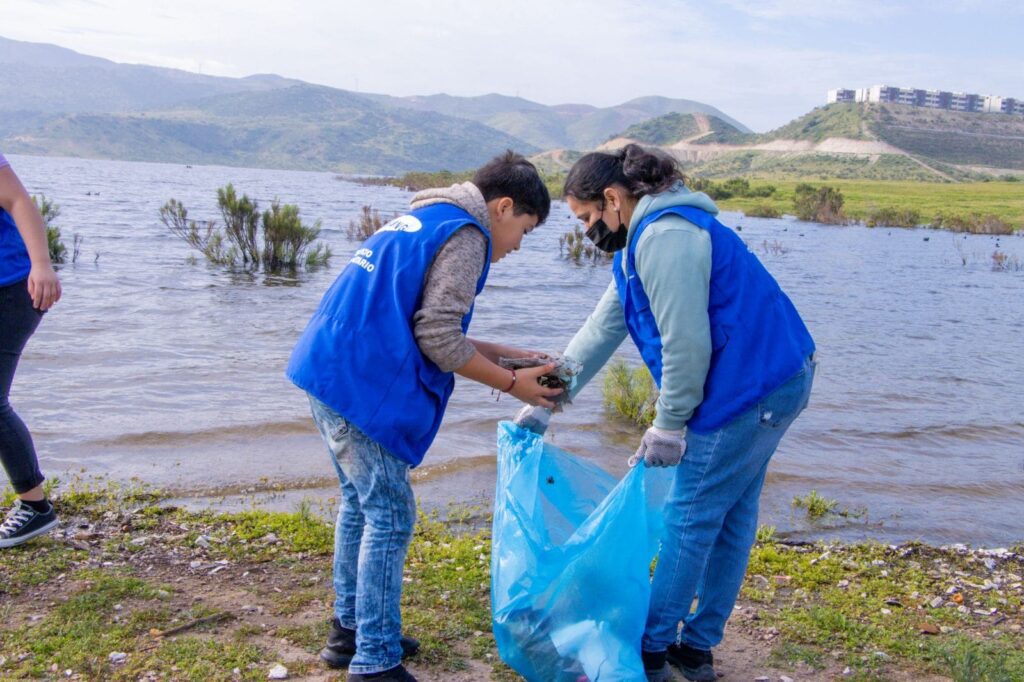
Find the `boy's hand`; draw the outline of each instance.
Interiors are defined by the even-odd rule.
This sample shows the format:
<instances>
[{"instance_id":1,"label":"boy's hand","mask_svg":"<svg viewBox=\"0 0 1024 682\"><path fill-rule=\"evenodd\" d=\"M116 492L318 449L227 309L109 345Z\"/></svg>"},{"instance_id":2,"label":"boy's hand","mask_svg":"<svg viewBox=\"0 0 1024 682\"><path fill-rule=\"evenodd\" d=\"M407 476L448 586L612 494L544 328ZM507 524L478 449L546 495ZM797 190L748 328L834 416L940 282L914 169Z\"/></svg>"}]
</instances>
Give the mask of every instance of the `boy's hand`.
<instances>
[{"instance_id":1,"label":"boy's hand","mask_svg":"<svg viewBox=\"0 0 1024 682\"><path fill-rule=\"evenodd\" d=\"M30 271L27 283L28 292L33 301L33 305L37 310L46 311L60 299L62 291L58 276L49 264L41 266L33 266Z\"/></svg>"},{"instance_id":2,"label":"boy's hand","mask_svg":"<svg viewBox=\"0 0 1024 682\"><path fill-rule=\"evenodd\" d=\"M552 372L556 366L554 362L543 366L516 370L516 381L509 393L523 402L536 406L544 407L550 409L556 405L548 399L563 393L563 389L557 388L545 388L538 383L537 379L543 375Z\"/></svg>"}]
</instances>

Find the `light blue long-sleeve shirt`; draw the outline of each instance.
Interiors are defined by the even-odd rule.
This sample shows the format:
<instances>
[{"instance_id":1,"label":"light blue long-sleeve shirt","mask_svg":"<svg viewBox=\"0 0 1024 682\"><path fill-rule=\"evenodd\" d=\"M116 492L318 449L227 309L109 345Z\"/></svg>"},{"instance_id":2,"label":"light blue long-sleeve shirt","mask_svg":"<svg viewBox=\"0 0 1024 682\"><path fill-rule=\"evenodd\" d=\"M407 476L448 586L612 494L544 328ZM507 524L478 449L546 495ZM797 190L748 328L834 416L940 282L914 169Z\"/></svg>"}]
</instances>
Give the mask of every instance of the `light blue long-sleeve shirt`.
<instances>
[{"instance_id":1,"label":"light blue long-sleeve shirt","mask_svg":"<svg viewBox=\"0 0 1024 682\"><path fill-rule=\"evenodd\" d=\"M654 425L661 429L678 430L683 428L703 399L703 390L712 352L708 306L712 263L711 240L707 233L679 216L667 215L648 226L635 246L637 273L651 304L651 310L662 339L662 381ZM594 310L566 348L565 355L580 361L584 365L572 394L578 393L603 366L628 335L623 309L613 280ZM717 215L718 209L707 195L691 191L679 183L669 191L641 198L632 215L627 235L628 241L644 216L670 206L693 206ZM628 254L624 253L621 261L625 264Z\"/></svg>"}]
</instances>

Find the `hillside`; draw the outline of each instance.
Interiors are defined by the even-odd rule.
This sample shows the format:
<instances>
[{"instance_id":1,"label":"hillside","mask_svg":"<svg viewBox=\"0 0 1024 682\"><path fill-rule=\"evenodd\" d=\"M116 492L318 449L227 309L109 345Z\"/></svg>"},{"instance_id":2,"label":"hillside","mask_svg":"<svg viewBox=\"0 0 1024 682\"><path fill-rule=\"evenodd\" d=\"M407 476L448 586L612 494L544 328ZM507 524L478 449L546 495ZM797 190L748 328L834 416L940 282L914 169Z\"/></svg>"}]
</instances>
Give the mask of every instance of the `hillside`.
<instances>
[{"instance_id":1,"label":"hillside","mask_svg":"<svg viewBox=\"0 0 1024 682\"><path fill-rule=\"evenodd\" d=\"M960 181L1024 171L1024 117L999 114L962 113L892 104L836 104L816 109L775 130L762 134L749 134L722 124L715 128L700 125L700 117L673 115L657 118L629 128L606 146L618 146L631 140L662 146L678 158L691 173L709 177L747 176L846 178L889 180Z\"/></svg>"},{"instance_id":2,"label":"hillside","mask_svg":"<svg viewBox=\"0 0 1024 682\"><path fill-rule=\"evenodd\" d=\"M280 89L215 96L167 110L134 114L76 114L27 117L19 113L0 112L0 134L5 151L131 160L238 165L275 168L328 170L353 173L394 174L417 170L474 168L510 146L527 154L538 150L513 137L475 122L434 113L387 108L349 92L316 86L299 85Z\"/></svg>"},{"instance_id":3,"label":"hillside","mask_svg":"<svg viewBox=\"0 0 1024 682\"><path fill-rule=\"evenodd\" d=\"M493 94L476 97L457 97L444 94L409 97L357 93L270 75L258 75L240 79L213 77L172 69L116 63L51 45L0 39L0 149L13 152L137 160L246 165L375 174L399 174L409 171L459 170L476 166L508 147L527 154L546 149L589 149L630 125L674 111L713 115L743 131L747 129L710 105L688 100L648 97L605 108L576 104L549 106L516 97Z\"/></svg>"},{"instance_id":4,"label":"hillside","mask_svg":"<svg viewBox=\"0 0 1024 682\"><path fill-rule=\"evenodd\" d=\"M708 138L719 140L746 137L748 133L743 133L734 126L716 117L699 114L686 114L674 112L629 127L617 137L634 140L643 144L666 146L686 141L694 142Z\"/></svg>"},{"instance_id":5,"label":"hillside","mask_svg":"<svg viewBox=\"0 0 1024 682\"><path fill-rule=\"evenodd\" d=\"M750 132L745 126L712 106L697 101L659 97L642 97L615 106L603 108L580 104L568 104L548 106L520 98L491 94L478 97L454 97L446 95L401 98L382 95L368 95L379 102L423 111L431 111L473 120L505 132L542 149L590 149L603 142L613 135L634 124L671 113L700 114L716 117L741 132Z\"/></svg>"},{"instance_id":6,"label":"hillside","mask_svg":"<svg viewBox=\"0 0 1024 682\"><path fill-rule=\"evenodd\" d=\"M294 85L300 82L271 75L251 76L247 78L226 78L207 76L174 69L117 63L104 59L83 55L59 46L15 41L0 37L0 111L28 111L46 113L119 113L168 107L186 101L227 93L262 91Z\"/></svg>"}]
</instances>

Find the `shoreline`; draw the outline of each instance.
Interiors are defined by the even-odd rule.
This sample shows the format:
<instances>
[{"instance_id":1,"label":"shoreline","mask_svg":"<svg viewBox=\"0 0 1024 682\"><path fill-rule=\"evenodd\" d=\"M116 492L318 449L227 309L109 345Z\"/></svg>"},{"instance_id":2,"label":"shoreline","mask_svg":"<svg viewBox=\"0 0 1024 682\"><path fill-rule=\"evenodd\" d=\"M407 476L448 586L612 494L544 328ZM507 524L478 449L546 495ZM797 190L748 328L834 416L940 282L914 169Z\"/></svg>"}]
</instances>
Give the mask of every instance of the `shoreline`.
<instances>
[{"instance_id":1,"label":"shoreline","mask_svg":"<svg viewBox=\"0 0 1024 682\"><path fill-rule=\"evenodd\" d=\"M290 513L255 510L229 513L180 509L154 490L113 485L67 490L55 497L63 523L52 535L0 554L0 588L7 618L0 628L0 678L103 680L264 680L275 665L288 667L289 679L336 680L344 677L321 667L315 656L325 635L329 610L332 528L307 506ZM771 679L818 680L1003 680L1024 674L1024 545L988 550L908 544L787 543L762 526L738 606L716 657L727 680ZM423 640L423 651L409 665L420 680L519 680L499 661L489 626L489 511L452 508L446 521L421 513L407 563L403 611L406 629Z\"/></svg>"}]
</instances>

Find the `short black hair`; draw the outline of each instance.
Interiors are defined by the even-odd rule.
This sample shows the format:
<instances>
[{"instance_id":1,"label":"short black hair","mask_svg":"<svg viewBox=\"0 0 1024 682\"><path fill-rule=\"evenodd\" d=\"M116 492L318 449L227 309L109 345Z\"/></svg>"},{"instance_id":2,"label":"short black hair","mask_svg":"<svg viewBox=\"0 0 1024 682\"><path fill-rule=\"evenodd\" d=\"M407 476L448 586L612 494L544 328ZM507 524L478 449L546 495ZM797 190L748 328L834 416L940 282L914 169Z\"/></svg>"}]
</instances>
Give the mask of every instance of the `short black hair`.
<instances>
[{"instance_id":1,"label":"short black hair","mask_svg":"<svg viewBox=\"0 0 1024 682\"><path fill-rule=\"evenodd\" d=\"M499 155L477 170L472 181L480 191L487 202L497 198L508 197L512 199L514 214L519 215L526 213L537 217L539 225L545 221L550 211L550 195L535 166L522 156L508 149L504 154Z\"/></svg>"}]
</instances>

